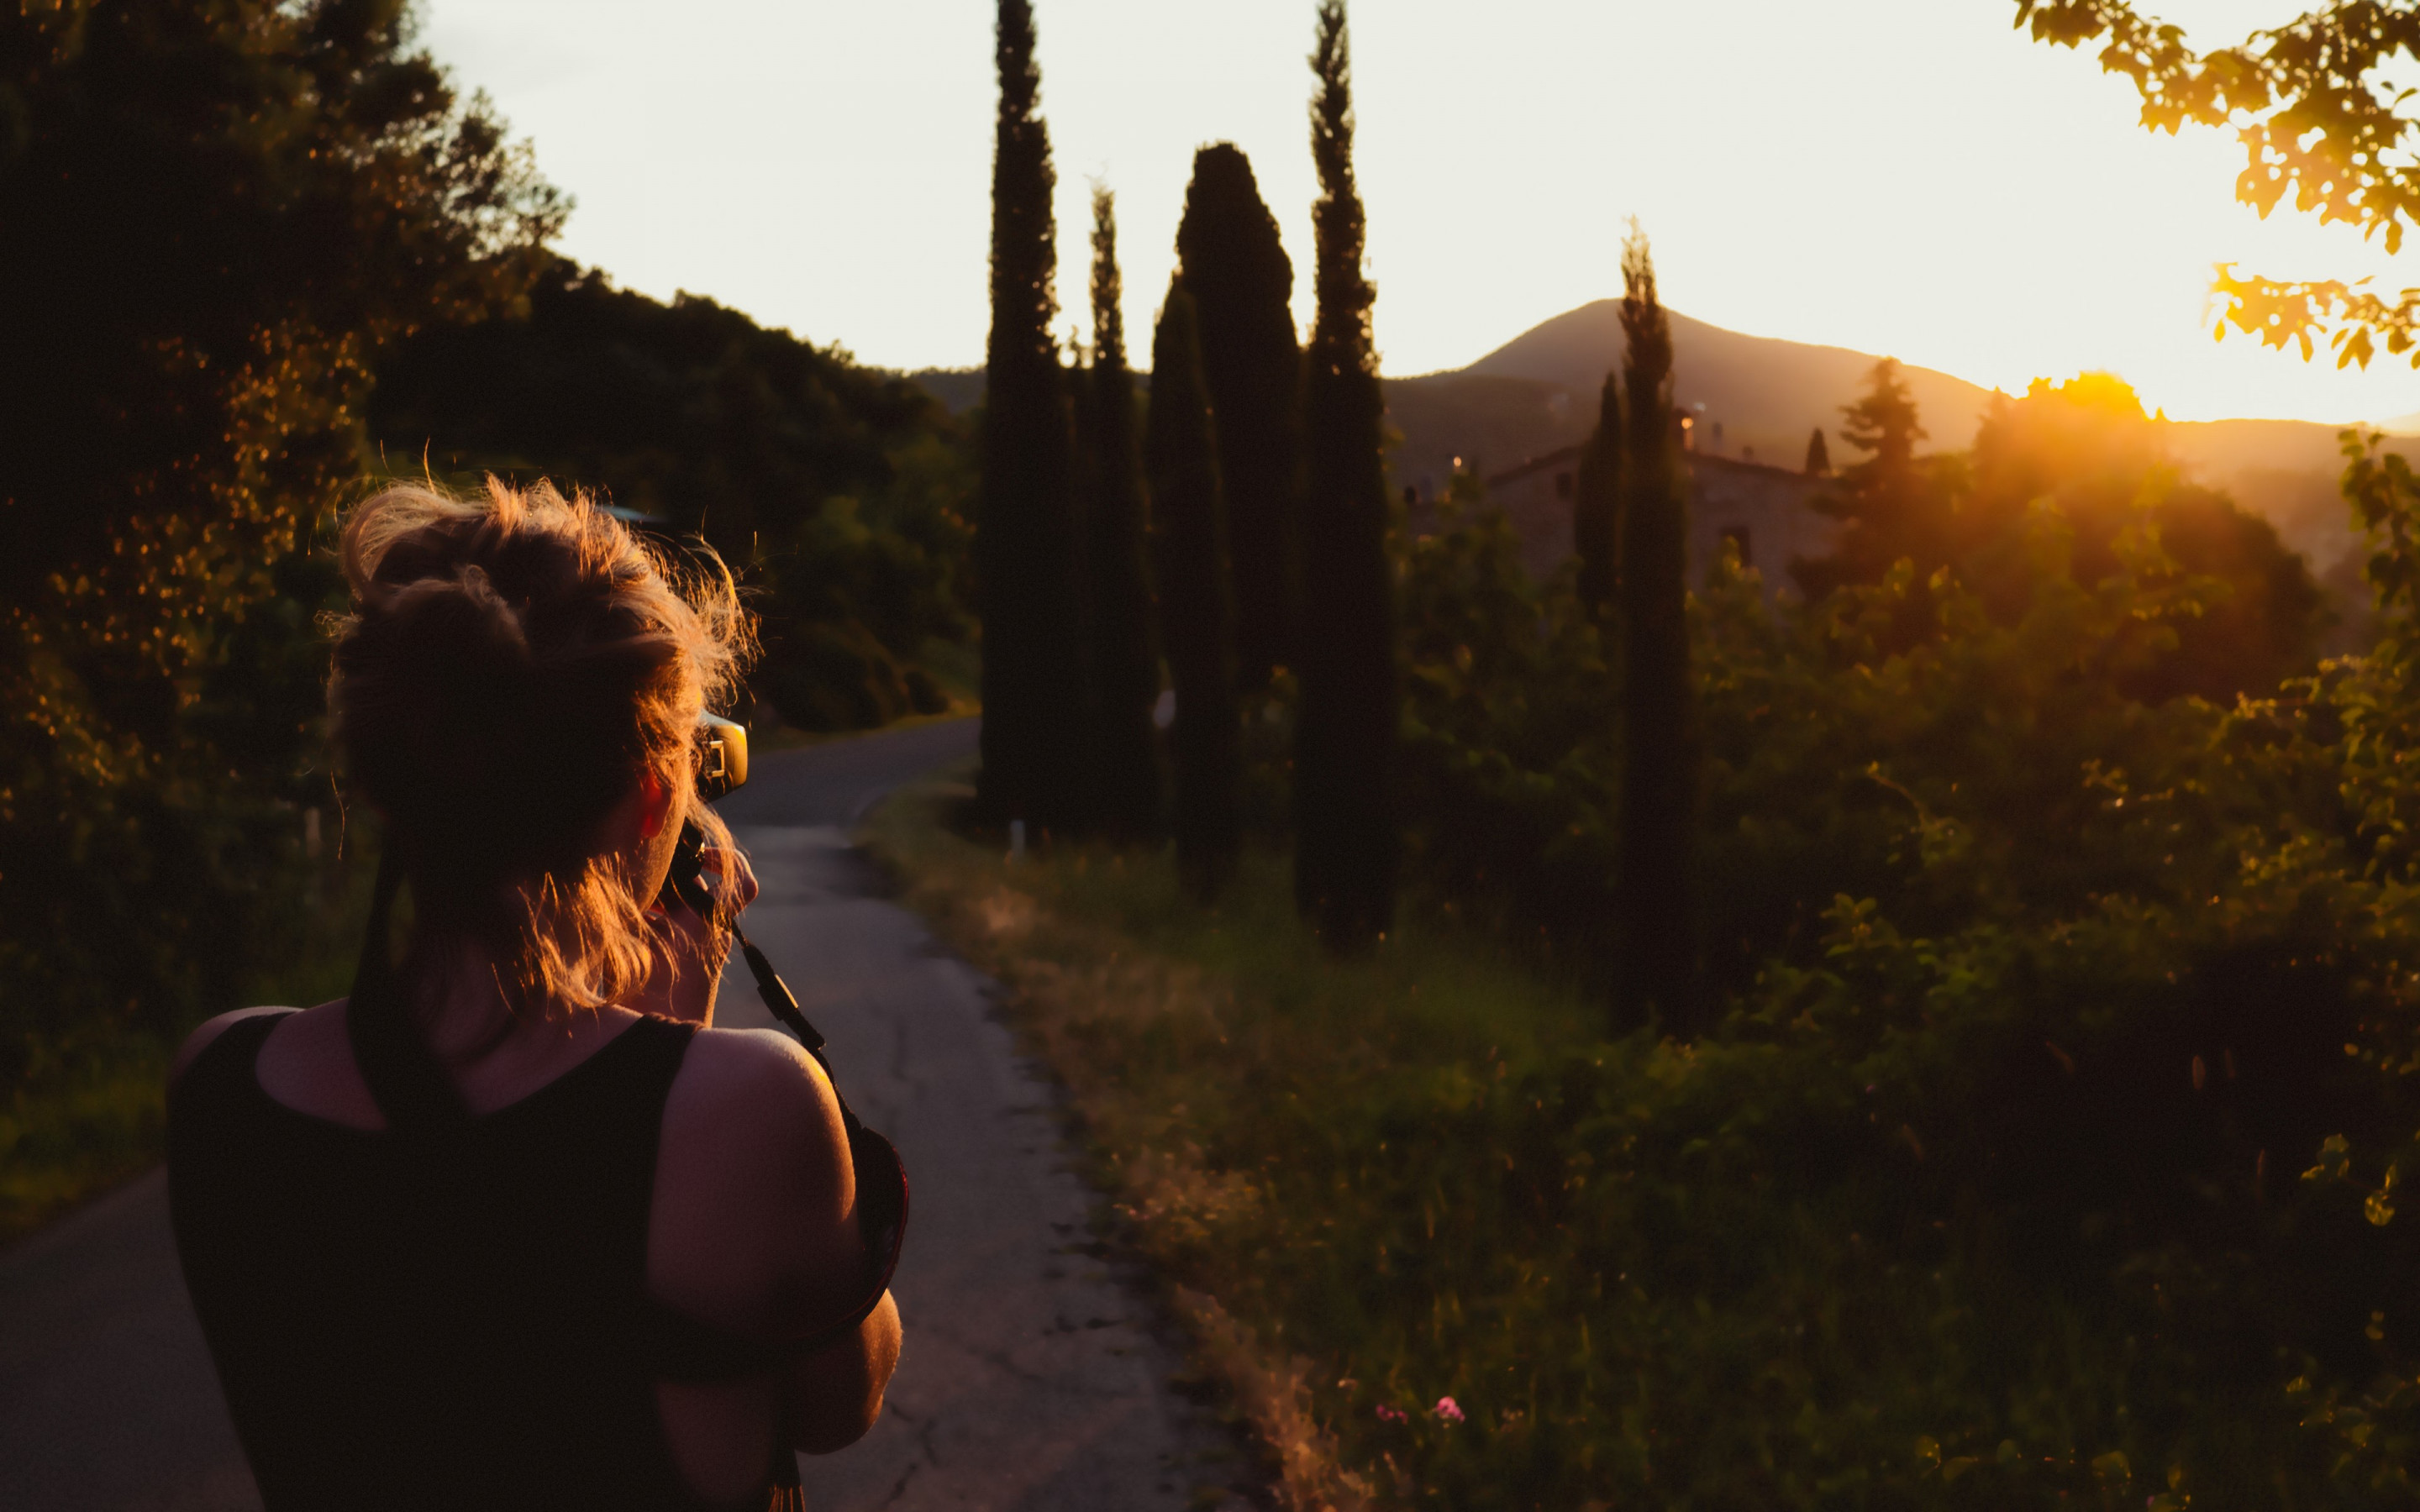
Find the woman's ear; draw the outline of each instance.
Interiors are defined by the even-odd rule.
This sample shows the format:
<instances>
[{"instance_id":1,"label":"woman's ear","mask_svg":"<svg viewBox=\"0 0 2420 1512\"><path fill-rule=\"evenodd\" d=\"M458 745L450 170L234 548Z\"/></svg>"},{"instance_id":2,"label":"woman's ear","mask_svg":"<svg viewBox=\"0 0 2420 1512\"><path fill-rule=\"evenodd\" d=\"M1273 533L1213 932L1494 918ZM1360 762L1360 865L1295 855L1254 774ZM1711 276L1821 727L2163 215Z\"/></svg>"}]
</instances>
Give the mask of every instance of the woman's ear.
<instances>
[{"instance_id":1,"label":"woman's ear","mask_svg":"<svg viewBox=\"0 0 2420 1512\"><path fill-rule=\"evenodd\" d=\"M671 810L673 795L671 787L659 773L651 767L643 771L639 784L640 810L640 830L643 839L653 840L665 829Z\"/></svg>"}]
</instances>

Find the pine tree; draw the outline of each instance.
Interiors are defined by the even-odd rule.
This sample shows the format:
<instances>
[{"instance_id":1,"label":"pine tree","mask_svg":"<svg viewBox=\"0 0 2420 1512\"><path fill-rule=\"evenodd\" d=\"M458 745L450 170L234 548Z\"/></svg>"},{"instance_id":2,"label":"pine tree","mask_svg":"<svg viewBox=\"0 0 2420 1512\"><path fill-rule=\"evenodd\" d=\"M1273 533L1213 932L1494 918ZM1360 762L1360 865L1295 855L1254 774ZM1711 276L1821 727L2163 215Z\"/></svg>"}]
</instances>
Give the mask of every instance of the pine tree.
<instances>
[{"instance_id":1,"label":"pine tree","mask_svg":"<svg viewBox=\"0 0 2420 1512\"><path fill-rule=\"evenodd\" d=\"M1391 923L1399 849L1392 798L1400 694L1391 576L1386 548L1388 511L1382 450L1383 404L1370 332L1374 292L1363 270L1366 222L1353 171L1349 47L1344 0L1320 0L1313 64L1319 85L1312 105L1312 148L1323 195L1314 205L1317 312L1305 366L1304 616L1299 655L1301 702L1295 750L1296 904L1333 949L1352 949L1382 936Z\"/></svg>"},{"instance_id":2,"label":"pine tree","mask_svg":"<svg viewBox=\"0 0 2420 1512\"><path fill-rule=\"evenodd\" d=\"M1593 613L1603 614L1615 600L1619 582L1618 559L1622 444L1622 420L1616 372L1607 372L1601 390L1599 422L1582 451L1574 495L1574 545L1579 566L1576 592Z\"/></svg>"},{"instance_id":3,"label":"pine tree","mask_svg":"<svg viewBox=\"0 0 2420 1512\"><path fill-rule=\"evenodd\" d=\"M1097 822L1111 835L1131 840L1156 829L1160 802L1157 743L1153 713L1159 687L1158 656L1145 549L1145 508L1136 428L1134 384L1125 350L1113 193L1103 185L1094 192L1093 263L1091 284L1094 343L1087 393L1087 529L1095 701L1100 724L1095 760L1100 784L1096 804Z\"/></svg>"},{"instance_id":4,"label":"pine tree","mask_svg":"<svg viewBox=\"0 0 2420 1512\"><path fill-rule=\"evenodd\" d=\"M1915 459L1915 444L1925 437L1916 407L1894 359L1883 358L1869 371L1867 392L1854 404L1843 407L1843 439L1870 456L1842 471L1839 485L1813 501L1813 508L1839 522L1830 551L1824 557L1800 560L1792 564L1792 575L1810 601L1843 584L1878 582L1902 557L1914 561L1920 579L1947 559L1950 507L1937 478Z\"/></svg>"},{"instance_id":5,"label":"pine tree","mask_svg":"<svg viewBox=\"0 0 2420 1512\"><path fill-rule=\"evenodd\" d=\"M1068 399L1051 324L1057 313L1052 199L1055 184L1046 127L1038 114L1039 73L1030 0L999 0L996 54L1001 88L994 166L991 299L980 499L975 548L984 634L981 793L986 808L1001 819L1025 818L1044 829L1080 827L1090 794L1088 684L1075 566L1079 544L1072 501L1073 444Z\"/></svg>"},{"instance_id":6,"label":"pine tree","mask_svg":"<svg viewBox=\"0 0 2420 1512\"><path fill-rule=\"evenodd\" d=\"M1189 891L1201 901L1214 900L1232 873L1239 845L1239 727L1233 658L1233 617L1226 525L1215 427L1200 358L1197 312L1179 275L1172 282L1156 331L1147 430L1147 455L1158 550L1162 630L1174 692L1175 833L1180 872Z\"/></svg>"},{"instance_id":7,"label":"pine tree","mask_svg":"<svg viewBox=\"0 0 2420 1512\"><path fill-rule=\"evenodd\" d=\"M1203 368L1215 414L1228 508L1237 622L1236 665L1239 684L1248 688L1264 686L1277 667L1292 663L1296 609L1301 439L1299 399L1301 355L1291 311L1294 270L1244 152L1221 142L1198 149L1177 239L1181 272L1198 312Z\"/></svg>"},{"instance_id":8,"label":"pine tree","mask_svg":"<svg viewBox=\"0 0 2420 1512\"><path fill-rule=\"evenodd\" d=\"M1803 471L1806 475L1818 478L1829 476L1832 471L1825 434L1820 425L1812 430L1807 450Z\"/></svg>"},{"instance_id":9,"label":"pine tree","mask_svg":"<svg viewBox=\"0 0 2420 1512\"><path fill-rule=\"evenodd\" d=\"M1668 319L1659 302L1648 240L1635 225L1623 248L1627 447L1621 521L1622 776L1619 849L1620 1025L1628 1028L1658 1021L1667 1031L1685 1037L1697 1029L1699 1011L1694 847L1699 789L1699 758L1687 625L1685 577L1686 494L1676 454L1670 389L1672 347Z\"/></svg>"}]
</instances>

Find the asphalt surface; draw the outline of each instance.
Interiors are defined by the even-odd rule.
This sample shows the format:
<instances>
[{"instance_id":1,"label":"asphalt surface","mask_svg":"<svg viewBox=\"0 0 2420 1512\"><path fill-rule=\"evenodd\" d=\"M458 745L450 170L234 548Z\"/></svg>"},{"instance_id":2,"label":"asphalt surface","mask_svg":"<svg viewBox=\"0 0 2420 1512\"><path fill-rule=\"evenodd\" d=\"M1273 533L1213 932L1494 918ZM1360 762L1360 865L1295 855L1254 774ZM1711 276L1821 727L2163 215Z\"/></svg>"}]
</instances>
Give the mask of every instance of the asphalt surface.
<instances>
[{"instance_id":1,"label":"asphalt surface","mask_svg":"<svg viewBox=\"0 0 2420 1512\"><path fill-rule=\"evenodd\" d=\"M750 785L723 805L765 887L745 922L829 1040L839 1082L862 1118L895 1139L911 1176L914 1217L895 1289L907 1339L884 1418L859 1446L801 1463L813 1507L1137 1512L1203 1506L1236 1474L1230 1442L1167 1387L1180 1362L1136 1282L1093 1236L1093 1196L1069 1167L1047 1082L1018 1059L985 979L940 949L913 917L879 899L881 877L848 845L847 831L887 790L974 750L976 725L968 719L759 756ZM258 1507L178 1274L158 1171L0 1254L0 1507L12 1512L123 1512ZM743 971L734 970L718 1006L719 1023L769 1024Z\"/></svg>"}]
</instances>

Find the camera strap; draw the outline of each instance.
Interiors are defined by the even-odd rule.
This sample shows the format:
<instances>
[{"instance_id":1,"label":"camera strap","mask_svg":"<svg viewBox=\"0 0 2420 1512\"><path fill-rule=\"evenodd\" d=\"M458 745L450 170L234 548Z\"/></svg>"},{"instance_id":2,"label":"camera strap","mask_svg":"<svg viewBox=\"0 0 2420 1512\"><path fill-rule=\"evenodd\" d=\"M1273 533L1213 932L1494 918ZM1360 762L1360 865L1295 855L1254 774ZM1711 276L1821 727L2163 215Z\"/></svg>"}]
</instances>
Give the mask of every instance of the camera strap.
<instances>
[{"instance_id":1,"label":"camera strap","mask_svg":"<svg viewBox=\"0 0 2420 1512\"><path fill-rule=\"evenodd\" d=\"M391 959L391 914L404 869L392 840L381 851L365 936L345 1018L356 1066L390 1128L406 1133L464 1124L470 1112L411 1014Z\"/></svg>"},{"instance_id":2,"label":"camera strap","mask_svg":"<svg viewBox=\"0 0 2420 1512\"><path fill-rule=\"evenodd\" d=\"M705 885L702 852L704 834L694 823L685 822L661 900L667 907L681 903L730 933L750 970L761 1000L772 1016L806 1048L824 1072L842 1114L855 1181L857 1220L869 1262L867 1283L856 1304L837 1321L800 1347L808 1353L850 1333L879 1304L889 1287L902 1252L909 1208L909 1182L895 1146L856 1116L833 1074L825 1037L805 1016L795 996L761 949L751 942Z\"/></svg>"}]
</instances>

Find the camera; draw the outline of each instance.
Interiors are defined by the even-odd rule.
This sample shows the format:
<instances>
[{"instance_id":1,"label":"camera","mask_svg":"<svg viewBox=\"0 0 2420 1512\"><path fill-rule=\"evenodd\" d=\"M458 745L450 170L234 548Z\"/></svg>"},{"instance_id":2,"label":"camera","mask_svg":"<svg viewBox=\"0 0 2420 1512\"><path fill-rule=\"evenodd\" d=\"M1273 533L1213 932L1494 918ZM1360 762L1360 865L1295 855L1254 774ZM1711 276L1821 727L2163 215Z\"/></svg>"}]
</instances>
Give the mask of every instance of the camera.
<instances>
[{"instance_id":1,"label":"camera","mask_svg":"<svg viewBox=\"0 0 2420 1512\"><path fill-rule=\"evenodd\" d=\"M750 767L746 728L737 722L703 712L698 720L695 749L697 792L701 801L716 801L745 784Z\"/></svg>"}]
</instances>

